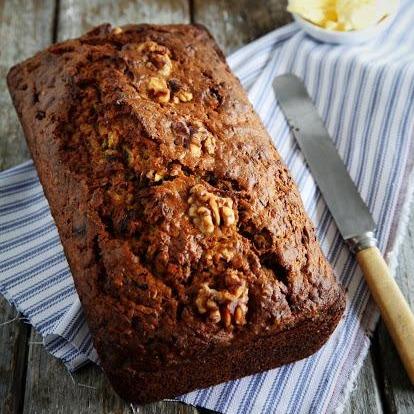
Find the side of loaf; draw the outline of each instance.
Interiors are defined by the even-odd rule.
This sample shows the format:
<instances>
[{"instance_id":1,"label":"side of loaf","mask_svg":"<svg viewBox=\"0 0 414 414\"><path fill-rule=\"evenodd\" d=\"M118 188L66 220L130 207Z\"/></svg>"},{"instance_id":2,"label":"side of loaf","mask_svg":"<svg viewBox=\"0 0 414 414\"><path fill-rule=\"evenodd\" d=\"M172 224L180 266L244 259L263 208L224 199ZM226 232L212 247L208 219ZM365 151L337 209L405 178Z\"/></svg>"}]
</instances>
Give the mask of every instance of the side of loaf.
<instances>
[{"instance_id":1,"label":"side of loaf","mask_svg":"<svg viewBox=\"0 0 414 414\"><path fill-rule=\"evenodd\" d=\"M119 29L103 24L80 38L54 45L11 69L8 75L8 85L65 251L102 366L117 392L127 400L142 403L178 395L192 390L279 366L308 356L320 348L337 325L345 306L344 291L339 287L315 237L313 225L307 216L295 185L237 79L232 75L223 55L210 35L203 27L195 25L130 25Z\"/></svg>"}]
</instances>

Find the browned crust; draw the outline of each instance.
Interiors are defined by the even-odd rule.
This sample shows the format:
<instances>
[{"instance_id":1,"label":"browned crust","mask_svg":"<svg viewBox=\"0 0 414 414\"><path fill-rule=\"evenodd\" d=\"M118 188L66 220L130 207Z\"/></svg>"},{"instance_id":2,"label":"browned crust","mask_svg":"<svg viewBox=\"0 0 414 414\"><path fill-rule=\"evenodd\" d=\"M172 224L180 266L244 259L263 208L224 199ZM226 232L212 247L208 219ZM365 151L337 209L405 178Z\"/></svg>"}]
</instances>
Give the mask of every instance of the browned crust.
<instances>
[{"instance_id":1,"label":"browned crust","mask_svg":"<svg viewBox=\"0 0 414 414\"><path fill-rule=\"evenodd\" d=\"M293 328L282 332L278 335L261 338L245 347L236 349L228 348L217 354L209 355L204 358L191 361L165 370L133 376L125 376L125 373L117 372L112 372L108 374L110 380L118 394L125 400L142 404L154 401L154 396L160 399L181 395L195 389L202 388L275 368L310 356L324 345L340 320L343 312L344 300L340 300L321 313L321 317L314 320L308 320Z\"/></svg>"},{"instance_id":2,"label":"browned crust","mask_svg":"<svg viewBox=\"0 0 414 414\"><path fill-rule=\"evenodd\" d=\"M202 46L196 42L194 48L201 48L224 65L216 68L218 77L228 83L232 97L225 97L238 106L237 110L228 109L221 114L215 115L220 121L240 117L240 113L248 118L259 144L250 143L254 152L260 151L273 161L271 165L283 182L287 197L297 215L297 225L304 227L306 246L298 244L293 248L274 244L249 271L253 274L246 276L252 294L247 325L226 330L205 322L187 302L181 305L188 307L185 322L167 320L158 330L163 339L162 346L178 334L180 341L168 348L168 358L161 362L157 359L160 351L148 353L142 361L137 361L134 355L149 350L139 331L132 332L128 311L133 302L124 297L122 291L114 292L102 291L102 279L109 280L112 290L122 268L130 267L132 259L136 260L126 243L109 234L92 202L90 182L74 171L61 157L62 132L58 127L63 121L72 122L67 118L75 76L61 59L54 56L55 50L80 47L77 40L57 45L11 69L7 78L10 91L41 181L52 211L97 350L104 368L114 387L125 399L137 402L147 402L184 393L192 390L268 369L305 357L316 351L327 339L342 315L345 305L344 294L334 280L331 269L324 258L316 241L312 225L306 216L296 188L257 117L253 112L237 80L230 75L222 54L209 34L203 28L182 25L170 26L139 25L123 28L138 35L148 33L156 38L158 32L163 40L180 36L203 36ZM242 253L251 256L251 262L258 253L249 237L254 237L254 217L241 227ZM112 30L107 24L90 31L83 39L103 42ZM257 213L256 222L269 226L267 231L272 237L273 225L266 214L255 204L252 210ZM306 257L308 262L302 274L290 265L292 255ZM240 207L243 201L233 191L211 188L218 195L227 195ZM230 181L242 186L249 186L249 171L242 171L239 178L229 177ZM279 266L285 266L289 270L284 280L270 281L269 273L278 278ZM142 268L142 272L167 292L159 275L148 275L148 268ZM259 189L272 186L272 180L259 175ZM231 157L215 166L218 175L228 173L221 170L232 161ZM266 284L271 284L275 296L265 301L263 292L268 288ZM217 136L224 144L230 140L225 132L217 131ZM261 268L275 263L276 258L280 261L275 268L262 273ZM268 208L283 216L279 206L270 204ZM183 231L194 232L189 221L184 224ZM260 272L264 281L257 283L255 272ZM277 322L268 320L269 314L278 315ZM254 197L259 197L258 189L249 188ZM282 198L286 195L273 189L274 193ZM181 180L186 186L190 176Z\"/></svg>"}]
</instances>

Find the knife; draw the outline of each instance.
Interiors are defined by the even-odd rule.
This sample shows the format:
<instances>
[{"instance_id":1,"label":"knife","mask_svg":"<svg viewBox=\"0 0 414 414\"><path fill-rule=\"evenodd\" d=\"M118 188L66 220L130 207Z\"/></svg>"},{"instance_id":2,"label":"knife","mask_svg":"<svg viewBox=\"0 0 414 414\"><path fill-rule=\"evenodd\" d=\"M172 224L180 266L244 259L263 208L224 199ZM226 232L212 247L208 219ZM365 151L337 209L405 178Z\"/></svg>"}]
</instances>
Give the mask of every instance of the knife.
<instances>
[{"instance_id":1,"label":"knife","mask_svg":"<svg viewBox=\"0 0 414 414\"><path fill-rule=\"evenodd\" d=\"M380 310L381 314L411 381L414 385L414 316L409 306L392 276L388 267L378 248L374 233L375 229L375 224L373 219L350 177L317 111L310 98L302 81L294 75L286 74L275 78L273 85L278 102L283 112L312 173L341 234L356 257L358 263L361 268L370 291Z\"/></svg>"}]
</instances>

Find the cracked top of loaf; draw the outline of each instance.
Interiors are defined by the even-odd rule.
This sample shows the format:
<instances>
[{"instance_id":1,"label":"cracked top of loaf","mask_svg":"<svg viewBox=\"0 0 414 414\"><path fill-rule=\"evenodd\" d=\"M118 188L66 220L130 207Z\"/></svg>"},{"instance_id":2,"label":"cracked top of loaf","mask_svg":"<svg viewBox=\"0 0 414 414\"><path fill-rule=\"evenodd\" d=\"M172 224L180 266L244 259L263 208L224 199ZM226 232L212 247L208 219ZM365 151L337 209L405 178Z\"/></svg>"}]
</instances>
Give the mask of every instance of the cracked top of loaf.
<instances>
[{"instance_id":1,"label":"cracked top of loaf","mask_svg":"<svg viewBox=\"0 0 414 414\"><path fill-rule=\"evenodd\" d=\"M142 25L119 28L103 25L76 40L70 40L53 46L12 69L8 81L61 237L101 360L139 370L149 371L228 346L238 347L261 336L274 335L316 315L343 295L316 240L313 226L306 214L296 187L238 81L231 73L222 54L206 30L199 26L178 25L166 26ZM64 204L57 195L69 194Z\"/></svg>"}]
</instances>

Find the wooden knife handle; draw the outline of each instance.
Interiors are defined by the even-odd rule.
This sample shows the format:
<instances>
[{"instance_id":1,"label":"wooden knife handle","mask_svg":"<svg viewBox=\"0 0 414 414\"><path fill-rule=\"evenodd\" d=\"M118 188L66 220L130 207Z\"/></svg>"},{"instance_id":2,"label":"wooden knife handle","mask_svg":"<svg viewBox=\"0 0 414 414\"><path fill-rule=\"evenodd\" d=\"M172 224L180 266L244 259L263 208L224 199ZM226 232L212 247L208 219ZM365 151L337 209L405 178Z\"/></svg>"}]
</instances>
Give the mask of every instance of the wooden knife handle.
<instances>
[{"instance_id":1,"label":"wooden knife handle","mask_svg":"<svg viewBox=\"0 0 414 414\"><path fill-rule=\"evenodd\" d=\"M377 247L369 247L356 253L357 260L364 274L366 281L375 300L380 310L383 319L397 349L403 364L412 383L414 386L414 315L391 274L389 269L385 261Z\"/></svg>"}]
</instances>

